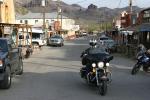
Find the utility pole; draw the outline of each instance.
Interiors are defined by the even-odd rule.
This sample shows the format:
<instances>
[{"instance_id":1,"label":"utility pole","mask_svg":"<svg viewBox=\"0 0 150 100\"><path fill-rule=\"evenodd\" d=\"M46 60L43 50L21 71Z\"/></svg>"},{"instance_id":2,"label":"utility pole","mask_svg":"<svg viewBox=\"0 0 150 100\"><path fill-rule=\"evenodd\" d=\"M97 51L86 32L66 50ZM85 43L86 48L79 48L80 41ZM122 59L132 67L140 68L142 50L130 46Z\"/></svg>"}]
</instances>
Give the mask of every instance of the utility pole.
<instances>
[{"instance_id":1,"label":"utility pole","mask_svg":"<svg viewBox=\"0 0 150 100\"><path fill-rule=\"evenodd\" d=\"M132 0L129 0L130 12L131 15L133 10L132 7Z\"/></svg>"},{"instance_id":2,"label":"utility pole","mask_svg":"<svg viewBox=\"0 0 150 100\"><path fill-rule=\"evenodd\" d=\"M57 0L57 21L59 21L59 16L60 4L60 0Z\"/></svg>"},{"instance_id":3,"label":"utility pole","mask_svg":"<svg viewBox=\"0 0 150 100\"><path fill-rule=\"evenodd\" d=\"M46 0L42 0L41 4L42 2L43 12L43 29L45 37L44 35L45 39L46 37L46 32L45 28L46 30L45 17L45 12Z\"/></svg>"},{"instance_id":4,"label":"utility pole","mask_svg":"<svg viewBox=\"0 0 150 100\"><path fill-rule=\"evenodd\" d=\"M132 5L132 0L129 0L129 4L130 10L129 12L130 16L130 25L132 25L132 10L133 12Z\"/></svg>"},{"instance_id":5,"label":"utility pole","mask_svg":"<svg viewBox=\"0 0 150 100\"><path fill-rule=\"evenodd\" d=\"M60 0L57 0L57 22L58 22L60 26L59 25L59 29L62 29L62 11L60 4ZM60 18L61 20L59 20ZM58 29L57 31L59 31Z\"/></svg>"}]
</instances>

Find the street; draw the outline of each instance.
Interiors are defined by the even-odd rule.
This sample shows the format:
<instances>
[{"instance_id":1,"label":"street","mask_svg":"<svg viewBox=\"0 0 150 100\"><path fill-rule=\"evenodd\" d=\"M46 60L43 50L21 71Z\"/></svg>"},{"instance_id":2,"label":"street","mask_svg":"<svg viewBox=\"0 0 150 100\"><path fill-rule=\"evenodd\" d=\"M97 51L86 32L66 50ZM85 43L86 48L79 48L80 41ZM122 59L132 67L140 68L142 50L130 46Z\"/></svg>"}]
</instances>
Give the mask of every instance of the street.
<instances>
[{"instance_id":1,"label":"street","mask_svg":"<svg viewBox=\"0 0 150 100\"><path fill-rule=\"evenodd\" d=\"M88 86L84 80L80 78L79 70L82 66L80 59L80 55L82 51L86 49L88 46L88 39L81 38L81 39L66 41L63 47L50 47L46 46L40 51L38 51L29 58L24 60L24 74L21 76L16 76L13 79L11 88L7 90L0 90L0 100L148 100L150 96L149 94L150 92L150 74L145 73L141 72L134 76L131 75L131 69L135 62L131 60L114 55L114 58L112 62L111 60L112 81L108 87L108 93L104 96L99 95L98 92L97 88L92 86Z\"/></svg>"}]
</instances>

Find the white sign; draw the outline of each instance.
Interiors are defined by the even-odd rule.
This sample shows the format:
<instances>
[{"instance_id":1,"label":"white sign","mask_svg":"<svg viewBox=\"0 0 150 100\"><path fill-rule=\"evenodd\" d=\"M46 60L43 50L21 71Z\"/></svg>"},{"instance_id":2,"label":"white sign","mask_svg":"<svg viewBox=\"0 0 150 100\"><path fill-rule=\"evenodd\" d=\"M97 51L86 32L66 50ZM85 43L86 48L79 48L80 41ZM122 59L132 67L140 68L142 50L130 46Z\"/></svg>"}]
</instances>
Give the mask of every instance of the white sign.
<instances>
[{"instance_id":1,"label":"white sign","mask_svg":"<svg viewBox=\"0 0 150 100\"><path fill-rule=\"evenodd\" d=\"M72 25L72 30L77 31L81 28L80 27L79 25Z\"/></svg>"},{"instance_id":2,"label":"white sign","mask_svg":"<svg viewBox=\"0 0 150 100\"><path fill-rule=\"evenodd\" d=\"M42 0L42 5L44 8L46 4L45 0Z\"/></svg>"},{"instance_id":3,"label":"white sign","mask_svg":"<svg viewBox=\"0 0 150 100\"><path fill-rule=\"evenodd\" d=\"M3 3L3 0L0 0L0 3Z\"/></svg>"},{"instance_id":4,"label":"white sign","mask_svg":"<svg viewBox=\"0 0 150 100\"><path fill-rule=\"evenodd\" d=\"M4 27L4 34L12 34L13 30L13 28L9 27Z\"/></svg>"}]
</instances>

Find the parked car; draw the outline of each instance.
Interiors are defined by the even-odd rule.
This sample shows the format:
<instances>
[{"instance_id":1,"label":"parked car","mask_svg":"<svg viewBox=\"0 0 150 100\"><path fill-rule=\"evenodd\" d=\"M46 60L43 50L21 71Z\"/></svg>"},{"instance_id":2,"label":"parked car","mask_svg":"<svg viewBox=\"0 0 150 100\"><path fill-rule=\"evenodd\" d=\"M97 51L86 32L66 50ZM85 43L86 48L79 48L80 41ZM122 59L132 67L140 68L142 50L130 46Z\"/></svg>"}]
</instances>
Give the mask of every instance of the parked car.
<instances>
[{"instance_id":1,"label":"parked car","mask_svg":"<svg viewBox=\"0 0 150 100\"><path fill-rule=\"evenodd\" d=\"M88 35L87 32L83 32L82 35L83 36L87 36Z\"/></svg>"},{"instance_id":2,"label":"parked car","mask_svg":"<svg viewBox=\"0 0 150 100\"><path fill-rule=\"evenodd\" d=\"M32 45L35 46L41 47L42 46L46 45L46 40L45 40L43 31L40 29L32 28ZM19 45L21 45L25 43L26 45L30 45L31 43L31 32L29 31L28 33L26 32L23 33L21 30L19 33Z\"/></svg>"},{"instance_id":3,"label":"parked car","mask_svg":"<svg viewBox=\"0 0 150 100\"><path fill-rule=\"evenodd\" d=\"M32 44L35 45L42 46L46 45L46 40L44 39L44 35L43 31L35 28L33 28L32 31Z\"/></svg>"},{"instance_id":4,"label":"parked car","mask_svg":"<svg viewBox=\"0 0 150 100\"><path fill-rule=\"evenodd\" d=\"M21 51L22 52L21 48L17 47L15 47L14 43L9 39L4 38L0 38L0 88L5 89L6 89L10 88L11 84L12 79L11 81L12 76L15 76L12 74L16 74L19 75L23 74L23 66L22 55Z\"/></svg>"},{"instance_id":5,"label":"parked car","mask_svg":"<svg viewBox=\"0 0 150 100\"><path fill-rule=\"evenodd\" d=\"M100 44L104 46L109 53L116 52L117 50L117 43L111 38L104 35L100 37L99 40Z\"/></svg>"},{"instance_id":6,"label":"parked car","mask_svg":"<svg viewBox=\"0 0 150 100\"><path fill-rule=\"evenodd\" d=\"M60 47L64 45L64 38L63 40L62 36L58 35L54 35L50 37L48 43L48 45L53 46L60 46Z\"/></svg>"}]
</instances>

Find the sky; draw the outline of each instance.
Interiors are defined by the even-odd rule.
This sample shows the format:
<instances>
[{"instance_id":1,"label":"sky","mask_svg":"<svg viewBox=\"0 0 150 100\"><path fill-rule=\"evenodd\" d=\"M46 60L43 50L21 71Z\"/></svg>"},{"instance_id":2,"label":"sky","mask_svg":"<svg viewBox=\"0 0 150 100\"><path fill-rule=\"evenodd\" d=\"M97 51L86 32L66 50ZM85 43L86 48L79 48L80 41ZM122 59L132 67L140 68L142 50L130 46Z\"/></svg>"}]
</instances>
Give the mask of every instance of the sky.
<instances>
[{"instance_id":1,"label":"sky","mask_svg":"<svg viewBox=\"0 0 150 100\"><path fill-rule=\"evenodd\" d=\"M125 7L129 5L129 0L60 0L63 1L68 4L78 4L85 8L89 7L88 6L88 5L93 4L99 7L103 7L114 8L120 8ZM133 6L138 6L143 8L147 8L150 7L150 0L132 0L133 2Z\"/></svg>"}]
</instances>

